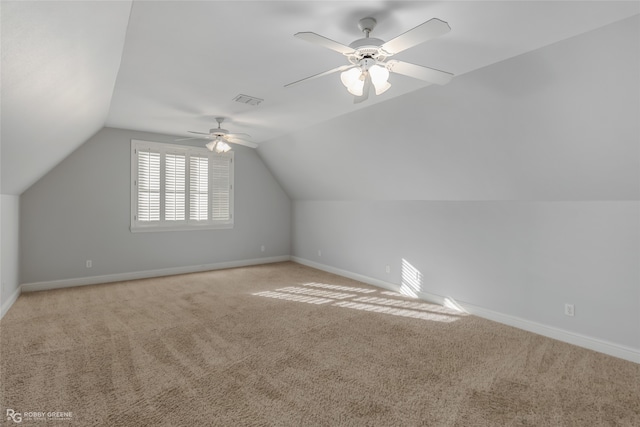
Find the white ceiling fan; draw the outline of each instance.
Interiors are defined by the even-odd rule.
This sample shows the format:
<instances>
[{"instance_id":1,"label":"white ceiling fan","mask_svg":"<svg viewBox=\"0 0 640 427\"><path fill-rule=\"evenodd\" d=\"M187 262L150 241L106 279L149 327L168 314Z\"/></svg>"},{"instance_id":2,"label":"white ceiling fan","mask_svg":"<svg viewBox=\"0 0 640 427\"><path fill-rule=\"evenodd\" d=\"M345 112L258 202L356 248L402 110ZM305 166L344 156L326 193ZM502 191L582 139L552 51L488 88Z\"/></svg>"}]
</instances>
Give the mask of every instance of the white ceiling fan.
<instances>
[{"instance_id":1,"label":"white ceiling fan","mask_svg":"<svg viewBox=\"0 0 640 427\"><path fill-rule=\"evenodd\" d=\"M251 148L255 148L258 146L255 142L248 141L242 138L250 138L250 135L243 133L231 133L227 130L220 127L224 119L223 117L215 117L219 127L210 129L208 133L189 131L187 132L194 134L205 135L201 137L178 139L174 141L183 141L195 139L207 139L212 140L206 144L207 149L221 153L227 152L232 149L229 143L246 146Z\"/></svg>"},{"instance_id":2,"label":"white ceiling fan","mask_svg":"<svg viewBox=\"0 0 640 427\"><path fill-rule=\"evenodd\" d=\"M305 81L337 72L341 72L341 80L349 92L355 96L354 103L360 103L367 99L372 86L378 96L390 88L389 77L389 71L440 85L448 83L454 74L397 60L388 60L391 56L424 42L449 32L450 28L447 23L436 18L429 20L387 42L368 36L378 22L373 18L369 17L360 20L358 26L365 33L365 37L357 40L347 46L312 32L296 32L295 37L320 45L340 53L347 57L350 63L285 85L287 87Z\"/></svg>"}]
</instances>

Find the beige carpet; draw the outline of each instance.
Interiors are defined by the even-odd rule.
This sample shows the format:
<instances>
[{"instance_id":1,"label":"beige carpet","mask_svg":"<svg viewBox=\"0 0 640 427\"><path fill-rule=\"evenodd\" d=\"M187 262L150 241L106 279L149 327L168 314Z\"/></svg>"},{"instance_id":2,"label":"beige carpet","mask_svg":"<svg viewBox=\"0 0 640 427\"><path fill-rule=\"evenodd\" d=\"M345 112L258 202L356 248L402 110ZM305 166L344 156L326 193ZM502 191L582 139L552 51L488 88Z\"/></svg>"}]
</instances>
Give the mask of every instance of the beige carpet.
<instances>
[{"instance_id":1,"label":"beige carpet","mask_svg":"<svg viewBox=\"0 0 640 427\"><path fill-rule=\"evenodd\" d=\"M0 322L2 423L16 425L4 415L7 407L24 415L22 425L184 426L221 425L352 426L640 426L640 365L635 364L430 304L398 296L364 284L291 263L276 264L119 283L23 294ZM68 412L66 421L26 419L30 412Z\"/></svg>"}]
</instances>

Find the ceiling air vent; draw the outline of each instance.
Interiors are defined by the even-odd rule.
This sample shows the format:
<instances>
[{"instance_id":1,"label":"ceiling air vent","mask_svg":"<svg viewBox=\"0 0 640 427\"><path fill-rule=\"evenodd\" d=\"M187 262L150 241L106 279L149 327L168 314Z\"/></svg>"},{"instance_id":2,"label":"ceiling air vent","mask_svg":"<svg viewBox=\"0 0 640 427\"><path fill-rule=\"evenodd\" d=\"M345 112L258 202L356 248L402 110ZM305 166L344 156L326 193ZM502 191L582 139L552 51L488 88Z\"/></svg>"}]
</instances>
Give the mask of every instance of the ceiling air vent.
<instances>
[{"instance_id":1,"label":"ceiling air vent","mask_svg":"<svg viewBox=\"0 0 640 427\"><path fill-rule=\"evenodd\" d=\"M245 104L256 106L260 105L264 100L262 99L246 95L240 94L234 98L234 102L235 101Z\"/></svg>"}]
</instances>

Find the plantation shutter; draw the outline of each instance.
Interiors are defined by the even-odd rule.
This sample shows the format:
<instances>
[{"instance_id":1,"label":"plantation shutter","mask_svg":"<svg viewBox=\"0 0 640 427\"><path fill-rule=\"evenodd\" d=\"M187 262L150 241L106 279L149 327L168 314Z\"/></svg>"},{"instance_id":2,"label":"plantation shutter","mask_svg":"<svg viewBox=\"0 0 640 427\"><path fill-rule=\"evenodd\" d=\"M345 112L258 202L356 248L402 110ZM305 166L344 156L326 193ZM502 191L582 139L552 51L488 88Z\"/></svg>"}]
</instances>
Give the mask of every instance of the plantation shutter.
<instances>
[{"instance_id":1,"label":"plantation shutter","mask_svg":"<svg viewBox=\"0 0 640 427\"><path fill-rule=\"evenodd\" d=\"M230 198L231 194L231 158L226 156L214 155L212 159L212 220L224 221L229 220L231 215L231 202Z\"/></svg>"},{"instance_id":2,"label":"plantation shutter","mask_svg":"<svg viewBox=\"0 0 640 427\"><path fill-rule=\"evenodd\" d=\"M232 151L225 153L212 152L203 147L194 147L137 140L131 140L131 232L140 232L223 229L233 228L234 190L234 155Z\"/></svg>"},{"instance_id":3,"label":"plantation shutter","mask_svg":"<svg viewBox=\"0 0 640 427\"><path fill-rule=\"evenodd\" d=\"M209 190L208 185L209 180L208 165L208 158L206 157L192 155L190 158L190 220L203 221L208 220L208 194Z\"/></svg>"},{"instance_id":4,"label":"plantation shutter","mask_svg":"<svg viewBox=\"0 0 640 427\"><path fill-rule=\"evenodd\" d=\"M146 222L151 221L160 221L160 152L148 150L138 150L138 163L137 168L138 172L137 183L138 188L137 209L137 220Z\"/></svg>"},{"instance_id":5,"label":"plantation shutter","mask_svg":"<svg viewBox=\"0 0 640 427\"><path fill-rule=\"evenodd\" d=\"M167 153L165 156L165 221L181 221L185 220L185 196L186 158L184 154L176 154Z\"/></svg>"}]
</instances>

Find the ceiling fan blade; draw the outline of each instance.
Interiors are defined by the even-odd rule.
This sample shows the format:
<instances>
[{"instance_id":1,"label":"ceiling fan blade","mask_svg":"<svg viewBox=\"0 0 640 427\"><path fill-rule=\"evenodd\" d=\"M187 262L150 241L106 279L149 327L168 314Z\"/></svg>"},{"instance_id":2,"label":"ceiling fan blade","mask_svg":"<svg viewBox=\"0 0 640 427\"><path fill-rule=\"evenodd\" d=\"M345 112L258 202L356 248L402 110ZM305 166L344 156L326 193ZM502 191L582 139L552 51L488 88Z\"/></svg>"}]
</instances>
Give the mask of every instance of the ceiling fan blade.
<instances>
[{"instance_id":1,"label":"ceiling fan blade","mask_svg":"<svg viewBox=\"0 0 640 427\"><path fill-rule=\"evenodd\" d=\"M345 65L323 72L310 76L294 82L285 85L284 87L288 87L302 82L320 77L331 74L336 72L345 71L356 66L357 65L351 64L347 65Z\"/></svg>"},{"instance_id":2,"label":"ceiling fan blade","mask_svg":"<svg viewBox=\"0 0 640 427\"><path fill-rule=\"evenodd\" d=\"M452 79L453 74L435 69L396 60L391 60L386 63L389 71L436 84L441 85L447 84Z\"/></svg>"},{"instance_id":3,"label":"ceiling fan blade","mask_svg":"<svg viewBox=\"0 0 640 427\"><path fill-rule=\"evenodd\" d=\"M229 133L225 136L232 138L240 138L238 139L246 138L250 138L252 137L248 134L244 133Z\"/></svg>"},{"instance_id":4,"label":"ceiling fan blade","mask_svg":"<svg viewBox=\"0 0 640 427\"><path fill-rule=\"evenodd\" d=\"M348 54L354 52L354 49L350 47L312 32L300 32L293 35L296 37L305 40L309 42L314 43L343 54Z\"/></svg>"},{"instance_id":5,"label":"ceiling fan blade","mask_svg":"<svg viewBox=\"0 0 640 427\"><path fill-rule=\"evenodd\" d=\"M204 138L194 137L193 138L189 138L177 139L174 140L175 142L191 140L197 139L201 140Z\"/></svg>"},{"instance_id":6,"label":"ceiling fan blade","mask_svg":"<svg viewBox=\"0 0 640 427\"><path fill-rule=\"evenodd\" d=\"M380 47L391 54L395 54L432 39L444 34L451 30L447 22L442 21L436 18L433 18L404 33L385 43Z\"/></svg>"},{"instance_id":7,"label":"ceiling fan blade","mask_svg":"<svg viewBox=\"0 0 640 427\"><path fill-rule=\"evenodd\" d=\"M241 140L243 139L231 138L226 138L226 141L231 143L240 145L252 148L257 148L258 144L253 142L247 141Z\"/></svg>"},{"instance_id":8,"label":"ceiling fan blade","mask_svg":"<svg viewBox=\"0 0 640 427\"><path fill-rule=\"evenodd\" d=\"M207 136L211 134L207 133L199 132L192 131L188 131L189 133L203 135L207 135Z\"/></svg>"},{"instance_id":9,"label":"ceiling fan blade","mask_svg":"<svg viewBox=\"0 0 640 427\"><path fill-rule=\"evenodd\" d=\"M365 79L363 87L363 94L360 96L355 96L354 99L354 104L357 104L363 102L368 99L369 93L373 84L372 83L369 73L366 73Z\"/></svg>"}]
</instances>

